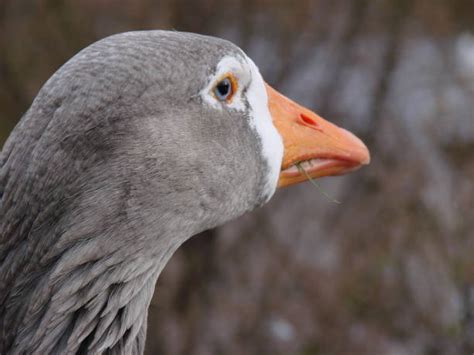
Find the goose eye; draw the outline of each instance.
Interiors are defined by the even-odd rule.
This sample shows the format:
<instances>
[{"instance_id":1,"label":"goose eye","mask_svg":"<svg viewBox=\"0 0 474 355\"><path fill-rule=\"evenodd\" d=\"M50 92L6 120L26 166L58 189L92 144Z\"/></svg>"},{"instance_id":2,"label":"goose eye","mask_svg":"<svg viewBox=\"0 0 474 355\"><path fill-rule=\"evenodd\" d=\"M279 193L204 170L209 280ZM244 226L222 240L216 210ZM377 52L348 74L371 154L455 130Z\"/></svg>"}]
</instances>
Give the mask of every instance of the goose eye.
<instances>
[{"instance_id":1,"label":"goose eye","mask_svg":"<svg viewBox=\"0 0 474 355\"><path fill-rule=\"evenodd\" d=\"M230 78L226 77L217 83L214 89L214 94L218 100L223 101L227 101L231 99L234 92L233 88L233 84Z\"/></svg>"}]
</instances>

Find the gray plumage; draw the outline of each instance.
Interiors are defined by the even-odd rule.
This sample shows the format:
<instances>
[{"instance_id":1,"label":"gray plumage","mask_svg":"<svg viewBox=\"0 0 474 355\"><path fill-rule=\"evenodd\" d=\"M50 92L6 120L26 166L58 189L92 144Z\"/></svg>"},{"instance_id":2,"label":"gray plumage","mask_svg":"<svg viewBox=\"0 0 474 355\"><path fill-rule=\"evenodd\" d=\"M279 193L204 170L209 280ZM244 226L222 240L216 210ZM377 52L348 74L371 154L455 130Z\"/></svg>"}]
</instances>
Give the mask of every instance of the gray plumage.
<instances>
[{"instance_id":1,"label":"gray plumage","mask_svg":"<svg viewBox=\"0 0 474 355\"><path fill-rule=\"evenodd\" d=\"M244 56L240 49L228 42L214 38L177 32L151 31L120 34L99 41L80 52L55 73L46 83L7 141L0 156L0 354L142 354L144 347L147 311L158 275L174 251L190 236L236 217L266 201L264 185L267 166L261 154L260 142L246 115L232 110L217 111L206 105L198 94L224 55Z\"/></svg>"}]
</instances>

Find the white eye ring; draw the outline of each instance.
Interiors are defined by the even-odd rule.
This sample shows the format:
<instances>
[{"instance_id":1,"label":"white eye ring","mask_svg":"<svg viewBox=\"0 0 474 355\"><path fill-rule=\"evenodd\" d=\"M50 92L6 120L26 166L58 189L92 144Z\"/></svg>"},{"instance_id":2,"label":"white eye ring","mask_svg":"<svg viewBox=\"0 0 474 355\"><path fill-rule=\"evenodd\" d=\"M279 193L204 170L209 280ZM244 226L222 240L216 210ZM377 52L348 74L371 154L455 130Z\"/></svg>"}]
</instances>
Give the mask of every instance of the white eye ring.
<instances>
[{"instance_id":1,"label":"white eye ring","mask_svg":"<svg viewBox=\"0 0 474 355\"><path fill-rule=\"evenodd\" d=\"M211 75L208 80L208 85L201 90L200 94L204 101L212 107L221 111L225 107L242 112L246 110L245 102L240 85L245 86L247 82L250 82L250 71L245 58L230 56L225 56L220 61ZM228 90L227 80L229 80L231 84L231 90ZM221 84L226 84L221 87L217 87Z\"/></svg>"}]
</instances>

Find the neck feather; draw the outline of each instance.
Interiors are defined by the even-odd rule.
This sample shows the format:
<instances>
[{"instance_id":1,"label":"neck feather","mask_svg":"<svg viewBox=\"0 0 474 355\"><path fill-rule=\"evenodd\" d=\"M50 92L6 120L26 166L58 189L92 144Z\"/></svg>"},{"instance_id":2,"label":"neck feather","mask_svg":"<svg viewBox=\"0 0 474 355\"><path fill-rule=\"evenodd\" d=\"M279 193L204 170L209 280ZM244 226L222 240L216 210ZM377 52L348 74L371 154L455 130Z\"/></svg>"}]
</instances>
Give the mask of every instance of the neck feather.
<instances>
[{"instance_id":1,"label":"neck feather","mask_svg":"<svg viewBox=\"0 0 474 355\"><path fill-rule=\"evenodd\" d=\"M4 334L10 332L1 352L30 353L34 350L40 353L75 353L80 354L99 353L142 354L144 346L148 305L152 297L157 277L177 246L171 244L157 252L150 253L137 247L115 249L106 253L96 253L104 246L102 242L109 238L98 237L93 240L77 243L57 257L44 256L48 267L44 268L40 265L27 265L17 275L5 300L0 327Z\"/></svg>"},{"instance_id":2,"label":"neck feather","mask_svg":"<svg viewBox=\"0 0 474 355\"><path fill-rule=\"evenodd\" d=\"M145 213L146 207L136 204L132 189L111 184L96 188L66 202L59 197L53 205L43 204L37 200L41 207L27 206L11 197L20 191L6 189L1 200L0 209L6 213L0 224L0 230L4 232L0 246L0 253L3 260L0 265L0 353L50 353L93 354L97 353L124 354L142 354L145 340L147 312L159 274L170 257L185 238L176 238L176 230L157 216L170 216L166 210Z\"/></svg>"}]
</instances>

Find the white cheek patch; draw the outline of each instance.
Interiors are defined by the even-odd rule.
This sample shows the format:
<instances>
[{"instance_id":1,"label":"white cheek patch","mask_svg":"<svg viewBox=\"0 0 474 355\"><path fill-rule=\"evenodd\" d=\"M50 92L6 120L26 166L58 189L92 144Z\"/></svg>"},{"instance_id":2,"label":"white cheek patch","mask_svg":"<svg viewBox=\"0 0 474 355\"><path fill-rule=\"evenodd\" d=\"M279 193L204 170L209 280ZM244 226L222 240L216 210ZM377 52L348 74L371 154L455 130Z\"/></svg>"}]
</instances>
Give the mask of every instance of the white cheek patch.
<instances>
[{"instance_id":1,"label":"white cheek patch","mask_svg":"<svg viewBox=\"0 0 474 355\"><path fill-rule=\"evenodd\" d=\"M267 202L274 193L276 189L283 157L283 143L280 135L274 125L268 106L268 99L266 90L263 79L257 67L251 59L247 57L247 61L251 70L251 83L247 92L247 98L251 111L250 113L251 123L260 137L262 146L262 154L268 165L269 169L264 193L266 197Z\"/></svg>"},{"instance_id":2,"label":"white cheek patch","mask_svg":"<svg viewBox=\"0 0 474 355\"><path fill-rule=\"evenodd\" d=\"M209 84L199 93L203 100L215 109L223 110L222 103L213 94L213 90L217 80L224 77L226 73L231 73L235 74L244 73L244 65L245 63L232 56L224 56L218 64L216 69L216 73L209 78ZM241 111L245 111L245 104L242 99L241 90L242 85L239 85L237 90L234 94L231 102L226 103L226 106L233 109Z\"/></svg>"},{"instance_id":3,"label":"white cheek patch","mask_svg":"<svg viewBox=\"0 0 474 355\"><path fill-rule=\"evenodd\" d=\"M243 58L238 58L231 56L226 56L221 59L217 66L216 73L209 78L209 83L199 94L206 103L218 110L223 110L224 105L227 108L237 110L249 115L250 119L249 123L261 140L262 155L267 164L268 168L264 190L262 193L266 202L272 197L276 189L282 162L283 154L283 146L282 139L275 127L268 106L268 99L266 90L263 79L257 67L251 59L243 53ZM213 90L218 80L227 73L231 73L238 79L238 89L234 94L231 102L224 104L213 95ZM242 92L243 88L249 86L245 94L245 101ZM248 103L249 108L245 105Z\"/></svg>"}]
</instances>

